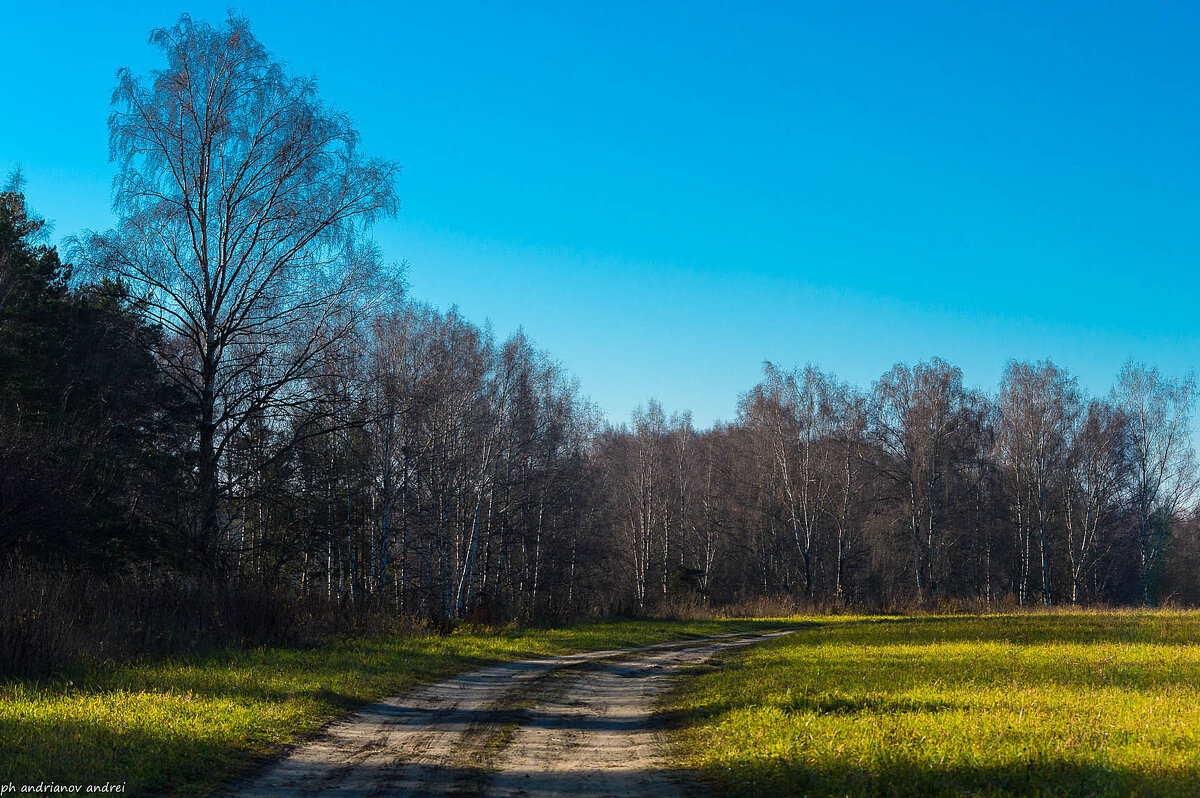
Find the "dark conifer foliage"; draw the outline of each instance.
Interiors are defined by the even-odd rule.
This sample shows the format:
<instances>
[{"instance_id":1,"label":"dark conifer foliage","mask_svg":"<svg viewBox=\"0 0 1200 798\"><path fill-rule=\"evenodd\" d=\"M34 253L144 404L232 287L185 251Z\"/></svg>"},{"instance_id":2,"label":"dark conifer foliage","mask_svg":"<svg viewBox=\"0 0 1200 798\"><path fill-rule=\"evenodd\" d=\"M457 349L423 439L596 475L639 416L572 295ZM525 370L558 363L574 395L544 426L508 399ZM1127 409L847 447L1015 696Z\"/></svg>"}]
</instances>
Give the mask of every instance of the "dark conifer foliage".
<instances>
[{"instance_id":1,"label":"dark conifer foliage","mask_svg":"<svg viewBox=\"0 0 1200 798\"><path fill-rule=\"evenodd\" d=\"M16 181L0 197L0 382L0 542L7 551L44 557L59 556L111 563L161 556L154 548L169 544L153 531L163 527L166 494L186 454L187 440L179 438L175 419L181 403L163 381L154 357L162 335L144 319L137 304L119 283L70 286L71 268L60 261L57 251L39 241L46 224L29 211Z\"/></svg>"}]
</instances>

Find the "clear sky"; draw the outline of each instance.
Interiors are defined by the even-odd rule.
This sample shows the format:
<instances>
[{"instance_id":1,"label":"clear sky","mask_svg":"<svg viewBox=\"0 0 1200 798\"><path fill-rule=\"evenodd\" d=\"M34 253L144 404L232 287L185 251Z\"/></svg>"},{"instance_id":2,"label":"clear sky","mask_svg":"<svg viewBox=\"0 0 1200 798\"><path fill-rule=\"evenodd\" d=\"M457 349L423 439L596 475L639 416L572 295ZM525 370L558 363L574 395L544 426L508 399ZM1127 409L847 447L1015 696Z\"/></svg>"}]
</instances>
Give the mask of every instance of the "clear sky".
<instances>
[{"instance_id":1,"label":"clear sky","mask_svg":"<svg viewBox=\"0 0 1200 798\"><path fill-rule=\"evenodd\" d=\"M764 358L788 365L814 361L865 388L893 363L937 355L963 367L968 383L993 391L1007 358L1054 358L1094 393L1105 393L1124 360L1134 356L1177 375L1200 366L1200 6L1193 3L555 3L264 2L239 3L262 43L295 71L319 76L323 97L357 120L365 150L402 163L401 215L376 231L388 259L407 262L411 295L508 333L520 326L578 377L583 390L616 422L650 396L670 410L691 409L699 425L734 418L738 395L756 383ZM31 202L63 235L111 224L106 121L115 72L124 65L140 73L161 63L145 36L185 12L216 23L228 4L0 2L6 69L0 92L0 171L22 164Z\"/></svg>"}]
</instances>

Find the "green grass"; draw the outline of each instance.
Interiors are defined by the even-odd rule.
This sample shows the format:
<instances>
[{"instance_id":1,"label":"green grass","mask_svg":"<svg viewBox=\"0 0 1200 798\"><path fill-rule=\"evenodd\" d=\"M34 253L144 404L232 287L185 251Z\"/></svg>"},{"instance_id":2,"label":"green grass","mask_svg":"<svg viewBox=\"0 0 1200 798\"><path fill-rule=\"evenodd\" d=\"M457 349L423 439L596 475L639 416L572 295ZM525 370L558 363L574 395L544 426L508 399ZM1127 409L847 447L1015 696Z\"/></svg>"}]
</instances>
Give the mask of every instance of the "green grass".
<instances>
[{"instance_id":1,"label":"green grass","mask_svg":"<svg viewBox=\"0 0 1200 798\"><path fill-rule=\"evenodd\" d=\"M0 784L87 784L125 783L126 794L163 793L202 794L342 714L371 701L493 662L594 649L638 646L661 641L771 626L761 621L635 621L592 624L556 630L459 631L449 636L399 636L338 641L316 647L233 650L177 660L95 668L53 681L0 684Z\"/></svg>"},{"instance_id":2,"label":"green grass","mask_svg":"<svg viewBox=\"0 0 1200 798\"><path fill-rule=\"evenodd\" d=\"M950 617L810 619L792 636L723 655L718 662L697 668L666 697L663 708L673 728L681 766L694 769L721 794L737 796L1198 796L1200 787L1200 613L1063 613Z\"/></svg>"}]
</instances>

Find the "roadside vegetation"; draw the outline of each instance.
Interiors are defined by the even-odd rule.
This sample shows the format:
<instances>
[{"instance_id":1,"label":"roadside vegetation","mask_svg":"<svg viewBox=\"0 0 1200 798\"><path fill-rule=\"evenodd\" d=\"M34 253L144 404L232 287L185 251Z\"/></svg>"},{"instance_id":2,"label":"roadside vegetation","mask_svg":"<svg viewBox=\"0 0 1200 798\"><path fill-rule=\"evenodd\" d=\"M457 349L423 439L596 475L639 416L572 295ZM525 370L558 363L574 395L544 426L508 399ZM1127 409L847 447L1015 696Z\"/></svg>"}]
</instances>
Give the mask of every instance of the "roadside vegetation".
<instances>
[{"instance_id":1,"label":"roadside vegetation","mask_svg":"<svg viewBox=\"0 0 1200 798\"><path fill-rule=\"evenodd\" d=\"M810 619L792 636L723 655L684 678L665 700L680 763L699 772L720 794L734 796L1175 796L1200 794L1200 614L1191 612L1052 612L1010 615Z\"/></svg>"},{"instance_id":2,"label":"roadside vegetation","mask_svg":"<svg viewBox=\"0 0 1200 798\"><path fill-rule=\"evenodd\" d=\"M275 754L332 719L370 701L494 662L587 650L630 647L677 639L780 626L778 622L739 620L674 621L644 620L596 623L561 629L460 629L448 635L412 634L347 639L308 647L268 647L217 651L206 655L122 665L92 666L49 681L17 681L0 685L0 774L15 784L125 784L125 794L202 794L248 770L260 758Z\"/></svg>"}]
</instances>

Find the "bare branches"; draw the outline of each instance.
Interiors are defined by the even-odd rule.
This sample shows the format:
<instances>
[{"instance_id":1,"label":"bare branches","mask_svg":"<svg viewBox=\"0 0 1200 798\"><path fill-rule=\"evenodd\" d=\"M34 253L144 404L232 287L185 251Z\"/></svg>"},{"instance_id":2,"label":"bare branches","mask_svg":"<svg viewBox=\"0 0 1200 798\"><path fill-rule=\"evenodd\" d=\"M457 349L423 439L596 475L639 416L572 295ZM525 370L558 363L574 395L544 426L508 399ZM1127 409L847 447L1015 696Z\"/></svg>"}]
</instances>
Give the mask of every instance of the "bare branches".
<instances>
[{"instance_id":1,"label":"bare branches","mask_svg":"<svg viewBox=\"0 0 1200 798\"><path fill-rule=\"evenodd\" d=\"M1140 549L1144 600L1148 605L1152 600L1152 575L1173 522L1181 510L1195 500L1199 486L1193 450L1188 439L1190 412L1196 397L1196 379L1194 373L1176 381L1164 376L1155 368L1129 360L1121 372L1111 398L1126 415L1132 454L1133 480L1132 502L1136 511Z\"/></svg>"},{"instance_id":2,"label":"bare branches","mask_svg":"<svg viewBox=\"0 0 1200 798\"><path fill-rule=\"evenodd\" d=\"M254 38L245 19L232 15L219 30L185 16L174 26L153 31L149 40L165 54L166 66L141 79L124 70L119 74L110 121L110 152L118 166L113 203L121 221L115 230L86 237L78 251L91 267L132 287L164 328L182 343L165 354L164 369L190 393L197 408L201 486L206 496L201 536L211 548L220 536L218 463L230 439L247 421L293 407L313 380L327 351L362 324L386 285L377 250L360 239L373 220L396 211L396 164L359 154L358 135L348 119L320 102L314 80L289 76Z\"/></svg>"}]
</instances>

